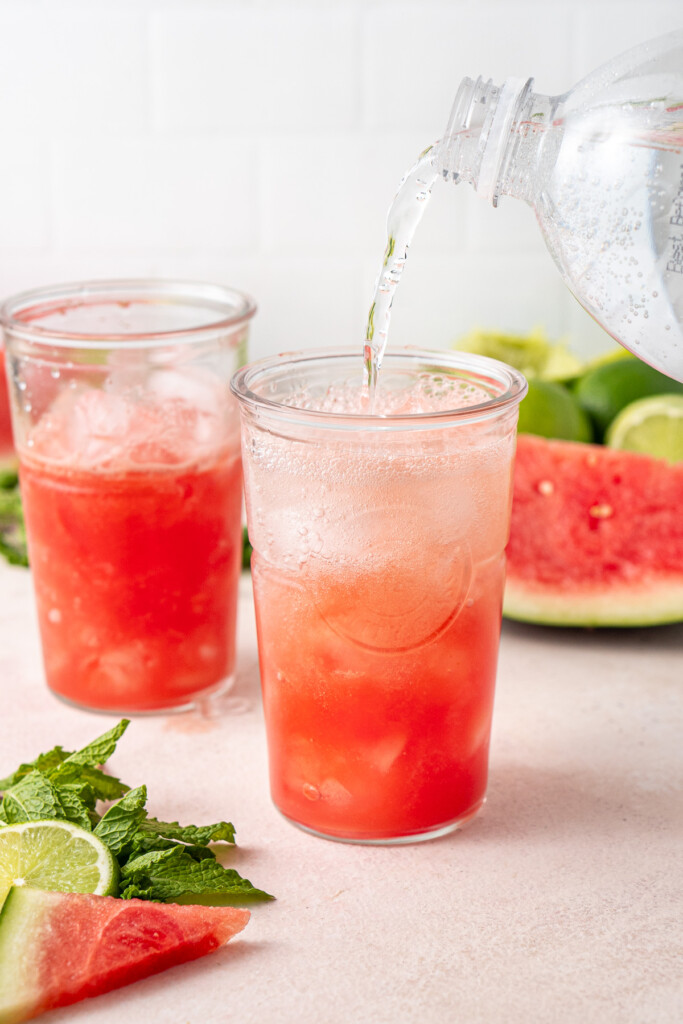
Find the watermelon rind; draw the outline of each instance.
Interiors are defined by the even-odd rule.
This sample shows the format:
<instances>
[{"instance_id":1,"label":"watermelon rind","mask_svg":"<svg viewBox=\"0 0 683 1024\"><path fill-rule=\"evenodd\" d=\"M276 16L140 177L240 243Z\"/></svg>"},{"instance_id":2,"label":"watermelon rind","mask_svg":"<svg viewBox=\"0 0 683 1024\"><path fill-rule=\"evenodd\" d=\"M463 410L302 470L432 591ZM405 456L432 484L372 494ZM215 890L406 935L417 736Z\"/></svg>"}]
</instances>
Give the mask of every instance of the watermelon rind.
<instances>
[{"instance_id":1,"label":"watermelon rind","mask_svg":"<svg viewBox=\"0 0 683 1024\"><path fill-rule=\"evenodd\" d=\"M26 914L22 894L29 890L13 887L9 892L0 911L0 1024L16 1024L33 1016L39 1011L34 963L31 957L31 951L36 934L39 929L42 915L37 909L34 913Z\"/></svg>"},{"instance_id":2,"label":"watermelon rind","mask_svg":"<svg viewBox=\"0 0 683 1024\"><path fill-rule=\"evenodd\" d=\"M635 588L628 594L616 594L608 588L585 594L560 595L526 586L522 582L508 579L505 591L503 613L505 618L520 622L549 626L576 627L645 627L683 622L683 582L656 583L651 589Z\"/></svg>"}]
</instances>

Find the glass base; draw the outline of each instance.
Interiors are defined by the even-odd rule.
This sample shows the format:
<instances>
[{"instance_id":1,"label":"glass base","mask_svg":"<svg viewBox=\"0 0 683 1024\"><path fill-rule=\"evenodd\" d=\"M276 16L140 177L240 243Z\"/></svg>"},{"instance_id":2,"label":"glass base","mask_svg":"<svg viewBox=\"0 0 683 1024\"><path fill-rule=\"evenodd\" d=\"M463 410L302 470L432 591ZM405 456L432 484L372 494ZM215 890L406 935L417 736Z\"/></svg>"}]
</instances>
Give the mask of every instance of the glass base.
<instances>
[{"instance_id":1,"label":"glass base","mask_svg":"<svg viewBox=\"0 0 683 1024\"><path fill-rule=\"evenodd\" d=\"M314 829L291 818L276 808L285 820L299 829L315 837L335 842L354 845L377 846L388 846L405 845L437 839L459 830L466 828L478 815L486 802L485 796L475 807L456 819L424 831L403 834L396 836L367 836L356 837L324 832Z\"/></svg>"},{"instance_id":2,"label":"glass base","mask_svg":"<svg viewBox=\"0 0 683 1024\"><path fill-rule=\"evenodd\" d=\"M131 717L144 717L179 714L193 712L204 718L214 718L224 714L243 713L242 700L235 697L234 704L240 706L231 709L232 700L224 700L225 695L231 690L235 680L235 674L227 677L214 686L184 698L181 703L140 709L123 706L100 707L73 700L53 690L48 686L49 692L64 704L76 709L96 714Z\"/></svg>"}]
</instances>

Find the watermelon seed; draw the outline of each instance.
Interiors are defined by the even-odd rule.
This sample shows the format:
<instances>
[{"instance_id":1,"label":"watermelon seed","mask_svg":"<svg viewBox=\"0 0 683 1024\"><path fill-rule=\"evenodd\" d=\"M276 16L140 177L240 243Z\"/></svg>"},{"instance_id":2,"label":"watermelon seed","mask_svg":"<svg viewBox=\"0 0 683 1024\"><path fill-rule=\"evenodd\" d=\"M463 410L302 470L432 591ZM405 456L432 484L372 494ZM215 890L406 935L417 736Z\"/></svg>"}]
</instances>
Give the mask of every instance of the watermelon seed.
<instances>
[{"instance_id":1,"label":"watermelon seed","mask_svg":"<svg viewBox=\"0 0 683 1024\"><path fill-rule=\"evenodd\" d=\"M614 512L613 508L608 504L599 504L592 506L589 510L589 515L598 519L605 519L611 517Z\"/></svg>"},{"instance_id":2,"label":"watermelon seed","mask_svg":"<svg viewBox=\"0 0 683 1024\"><path fill-rule=\"evenodd\" d=\"M548 496L554 492L554 484L549 480L543 480L538 483L537 489L541 495Z\"/></svg>"}]
</instances>

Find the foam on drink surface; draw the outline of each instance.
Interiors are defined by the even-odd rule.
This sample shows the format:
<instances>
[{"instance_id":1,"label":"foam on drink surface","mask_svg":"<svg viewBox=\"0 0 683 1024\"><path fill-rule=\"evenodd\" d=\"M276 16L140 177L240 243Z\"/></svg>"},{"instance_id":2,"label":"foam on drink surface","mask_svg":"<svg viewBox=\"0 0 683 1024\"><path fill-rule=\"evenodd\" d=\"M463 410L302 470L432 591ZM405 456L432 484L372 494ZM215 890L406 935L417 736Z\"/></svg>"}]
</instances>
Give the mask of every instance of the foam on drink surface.
<instances>
[{"instance_id":1,"label":"foam on drink surface","mask_svg":"<svg viewBox=\"0 0 683 1024\"><path fill-rule=\"evenodd\" d=\"M476 383L466 374L445 372L400 373L385 370L378 379L372 413L376 418L434 414L475 408L494 400L500 392L500 385L493 381L488 385L478 376ZM358 380L348 380L317 389L308 387L283 398L283 404L303 410L340 415L368 415L368 409L365 394Z\"/></svg>"}]
</instances>

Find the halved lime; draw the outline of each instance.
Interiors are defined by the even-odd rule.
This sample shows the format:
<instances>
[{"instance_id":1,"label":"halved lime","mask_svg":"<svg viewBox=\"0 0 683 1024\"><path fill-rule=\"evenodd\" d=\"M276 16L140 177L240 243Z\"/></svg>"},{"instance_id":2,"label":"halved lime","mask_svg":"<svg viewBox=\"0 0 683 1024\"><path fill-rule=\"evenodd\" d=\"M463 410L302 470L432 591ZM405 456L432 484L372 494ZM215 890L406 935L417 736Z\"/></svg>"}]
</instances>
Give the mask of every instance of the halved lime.
<instances>
[{"instance_id":1,"label":"halved lime","mask_svg":"<svg viewBox=\"0 0 683 1024\"><path fill-rule=\"evenodd\" d=\"M610 364L623 359L636 359L636 357L628 350L620 346L617 346L599 354L586 361L584 366L582 376L603 365Z\"/></svg>"},{"instance_id":2,"label":"halved lime","mask_svg":"<svg viewBox=\"0 0 683 1024\"><path fill-rule=\"evenodd\" d=\"M683 393L683 385L669 378L652 367L634 358L617 358L601 364L586 372L578 381L575 387L575 396L582 407L594 421L598 434L602 435L622 409L631 403L648 396L670 393Z\"/></svg>"},{"instance_id":3,"label":"halved lime","mask_svg":"<svg viewBox=\"0 0 683 1024\"><path fill-rule=\"evenodd\" d=\"M576 378L584 368L582 362L562 344L549 342L541 328L526 335L516 335L492 331L475 330L458 340L454 347L461 351L469 352L494 358L511 365L522 372L528 379L537 378L562 381Z\"/></svg>"},{"instance_id":4,"label":"halved lime","mask_svg":"<svg viewBox=\"0 0 683 1024\"><path fill-rule=\"evenodd\" d=\"M11 886L26 886L46 890L87 893L102 895L115 895L118 888L118 866L108 847L96 836L72 823L58 820L42 820L5 825L0 828L0 906Z\"/></svg>"},{"instance_id":5,"label":"halved lime","mask_svg":"<svg viewBox=\"0 0 683 1024\"><path fill-rule=\"evenodd\" d=\"M528 382L528 393L522 401L519 410L518 432L533 434L548 438L556 438L580 442L590 442L592 438L592 429L589 419L569 390L559 383L531 378Z\"/></svg>"},{"instance_id":6,"label":"halved lime","mask_svg":"<svg viewBox=\"0 0 683 1024\"><path fill-rule=\"evenodd\" d=\"M605 437L607 445L616 449L633 451L643 453L675 463L683 461L683 394L661 394L638 400L625 407L612 423Z\"/></svg>"}]
</instances>

